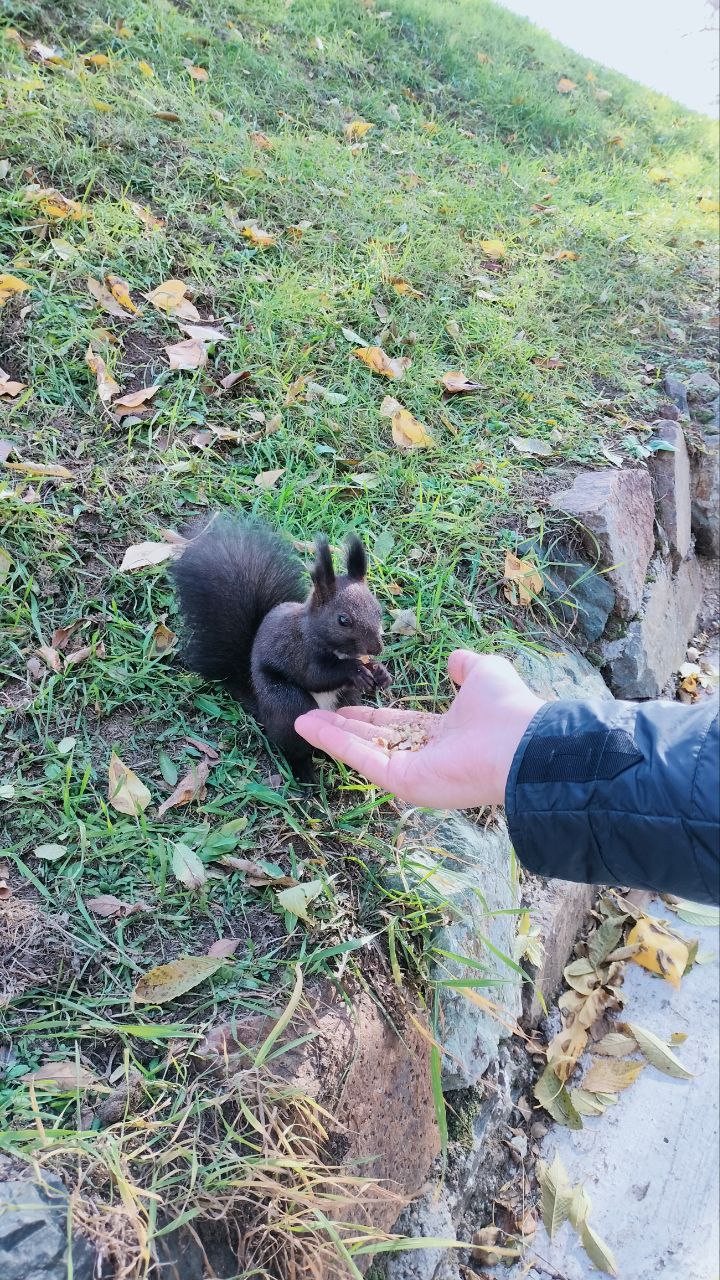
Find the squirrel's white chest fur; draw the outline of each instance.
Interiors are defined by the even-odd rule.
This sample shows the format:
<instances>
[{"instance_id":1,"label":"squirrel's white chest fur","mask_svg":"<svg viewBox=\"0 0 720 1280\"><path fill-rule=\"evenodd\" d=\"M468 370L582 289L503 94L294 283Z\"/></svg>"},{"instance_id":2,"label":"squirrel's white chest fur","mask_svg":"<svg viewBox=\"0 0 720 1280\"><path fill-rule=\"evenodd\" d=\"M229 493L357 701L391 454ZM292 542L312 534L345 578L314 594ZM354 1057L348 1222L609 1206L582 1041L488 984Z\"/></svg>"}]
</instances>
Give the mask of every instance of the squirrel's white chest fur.
<instances>
[{"instance_id":1,"label":"squirrel's white chest fur","mask_svg":"<svg viewBox=\"0 0 720 1280\"><path fill-rule=\"evenodd\" d=\"M309 691L310 695L316 702L318 707L323 710L336 711L341 694L343 691L342 687L337 689L326 691Z\"/></svg>"}]
</instances>

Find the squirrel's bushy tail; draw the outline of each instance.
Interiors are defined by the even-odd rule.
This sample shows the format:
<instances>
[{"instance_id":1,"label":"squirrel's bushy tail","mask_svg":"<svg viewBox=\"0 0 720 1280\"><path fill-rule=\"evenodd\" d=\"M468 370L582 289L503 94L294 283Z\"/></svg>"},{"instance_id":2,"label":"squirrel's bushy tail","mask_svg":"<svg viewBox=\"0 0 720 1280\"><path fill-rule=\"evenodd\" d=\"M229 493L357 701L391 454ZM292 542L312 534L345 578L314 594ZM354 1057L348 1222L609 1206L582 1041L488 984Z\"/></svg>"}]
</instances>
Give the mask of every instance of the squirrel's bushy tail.
<instances>
[{"instance_id":1,"label":"squirrel's bushy tail","mask_svg":"<svg viewBox=\"0 0 720 1280\"><path fill-rule=\"evenodd\" d=\"M214 519L203 532L190 531L191 540L171 570L184 624L183 659L190 669L208 678L226 681L243 701L252 702L250 659L253 643L260 625L267 613L281 602L305 600L307 587L302 565L289 543L266 527L229 516L221 516Z\"/></svg>"}]
</instances>

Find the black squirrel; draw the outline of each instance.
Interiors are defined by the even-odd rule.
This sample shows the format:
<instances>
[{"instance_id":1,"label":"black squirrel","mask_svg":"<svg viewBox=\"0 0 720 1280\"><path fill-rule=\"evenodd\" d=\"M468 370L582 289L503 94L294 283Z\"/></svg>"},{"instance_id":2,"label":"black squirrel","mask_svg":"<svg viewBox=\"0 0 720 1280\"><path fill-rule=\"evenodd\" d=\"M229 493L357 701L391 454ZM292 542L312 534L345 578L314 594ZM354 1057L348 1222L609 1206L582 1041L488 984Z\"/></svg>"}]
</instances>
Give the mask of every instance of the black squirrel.
<instances>
[{"instance_id":1,"label":"black squirrel","mask_svg":"<svg viewBox=\"0 0 720 1280\"><path fill-rule=\"evenodd\" d=\"M186 634L182 653L186 666L207 678L223 681L242 706L261 723L270 739L281 749L299 780L312 779L311 747L295 732L294 721L302 713L318 707L332 710L366 693L387 687L392 680L386 668L371 659L382 651L381 606L366 583L367 555L361 540L353 534L347 542L347 573L336 576L327 538L318 538L310 593L303 567L291 544L268 527L221 514L188 543L171 570Z\"/></svg>"}]
</instances>

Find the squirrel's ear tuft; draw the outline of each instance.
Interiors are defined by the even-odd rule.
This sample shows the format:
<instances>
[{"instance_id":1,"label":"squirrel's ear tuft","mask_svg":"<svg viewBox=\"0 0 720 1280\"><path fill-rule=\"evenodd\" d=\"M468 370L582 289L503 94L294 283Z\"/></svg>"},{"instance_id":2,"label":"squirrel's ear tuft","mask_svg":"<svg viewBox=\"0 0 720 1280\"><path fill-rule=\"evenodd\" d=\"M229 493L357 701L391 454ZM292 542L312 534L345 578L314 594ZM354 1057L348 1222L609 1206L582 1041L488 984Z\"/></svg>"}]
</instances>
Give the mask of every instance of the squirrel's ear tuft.
<instances>
[{"instance_id":1,"label":"squirrel's ear tuft","mask_svg":"<svg viewBox=\"0 0 720 1280\"><path fill-rule=\"evenodd\" d=\"M367 574L367 554L364 545L358 536L353 534L349 537L347 548L347 575L354 580L364 580Z\"/></svg>"},{"instance_id":2,"label":"squirrel's ear tuft","mask_svg":"<svg viewBox=\"0 0 720 1280\"><path fill-rule=\"evenodd\" d=\"M335 590L335 575L329 543L326 537L322 536L316 540L316 558L311 573L313 584L313 596L318 603L323 603L331 597Z\"/></svg>"}]
</instances>

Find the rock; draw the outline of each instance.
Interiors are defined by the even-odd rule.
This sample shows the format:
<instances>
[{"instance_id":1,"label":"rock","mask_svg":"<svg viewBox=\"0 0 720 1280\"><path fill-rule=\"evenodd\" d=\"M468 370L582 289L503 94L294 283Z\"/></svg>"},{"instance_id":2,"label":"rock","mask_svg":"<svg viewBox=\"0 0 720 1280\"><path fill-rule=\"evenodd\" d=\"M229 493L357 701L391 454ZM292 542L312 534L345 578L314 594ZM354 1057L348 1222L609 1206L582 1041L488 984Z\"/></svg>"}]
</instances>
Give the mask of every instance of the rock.
<instances>
[{"instance_id":1,"label":"rock","mask_svg":"<svg viewBox=\"0 0 720 1280\"><path fill-rule=\"evenodd\" d=\"M720 393L720 386L715 378L708 371L701 371L692 375L687 382L687 398L692 403L705 404L717 398Z\"/></svg>"},{"instance_id":2,"label":"rock","mask_svg":"<svg viewBox=\"0 0 720 1280\"><path fill-rule=\"evenodd\" d=\"M439 981L441 1040L446 1051L442 1065L442 1080L445 1090L475 1085L497 1053L499 1041L506 1032L501 1021L473 1003L470 995L442 984L444 980L472 982L478 978L478 962L489 979L499 979L502 985L492 988L491 995L505 1021L512 1023L522 1008L519 975L485 945L486 937L501 953L511 956L517 921L511 909L519 904L511 873L511 844L504 821L492 827L475 826L459 815L420 814L405 829L411 840L401 854L400 873L395 868L384 878L391 885L415 890L425 903L440 908L449 921L435 932L432 944L436 957L433 976ZM469 959L467 964L442 952Z\"/></svg>"},{"instance_id":3,"label":"rock","mask_svg":"<svg viewBox=\"0 0 720 1280\"><path fill-rule=\"evenodd\" d=\"M716 434L720 429L720 397L708 406L696 409L693 415L693 421L702 427L704 433Z\"/></svg>"},{"instance_id":4,"label":"rock","mask_svg":"<svg viewBox=\"0 0 720 1280\"><path fill-rule=\"evenodd\" d=\"M561 652L555 652L551 655L544 655L528 649L514 651L512 655L513 663L521 676L539 697L546 699L591 698L607 700L612 697L599 670L571 646L563 642Z\"/></svg>"},{"instance_id":5,"label":"rock","mask_svg":"<svg viewBox=\"0 0 720 1280\"><path fill-rule=\"evenodd\" d=\"M656 430L655 438L673 446L672 451L656 451L648 461L658 520L666 534L675 568L686 557L691 547L691 513L690 464L683 431L677 424L668 421Z\"/></svg>"},{"instance_id":6,"label":"rock","mask_svg":"<svg viewBox=\"0 0 720 1280\"><path fill-rule=\"evenodd\" d=\"M624 637L606 644L603 648L610 686L617 697L629 699L646 699L660 696L672 675L684 661L688 640L693 634L702 594L702 582L695 557L683 561L674 577L665 562L657 558L652 564L652 578L647 587L640 618L630 624Z\"/></svg>"},{"instance_id":7,"label":"rock","mask_svg":"<svg viewBox=\"0 0 720 1280\"><path fill-rule=\"evenodd\" d=\"M632 618L640 606L646 573L654 547L654 505L650 478L646 469L608 470L579 473L570 489L555 495L550 506L578 519L587 549L593 557L599 557L615 590L617 611L622 618Z\"/></svg>"},{"instance_id":8,"label":"rock","mask_svg":"<svg viewBox=\"0 0 720 1280\"><path fill-rule=\"evenodd\" d=\"M533 985L524 987L524 1001L529 1022L534 1026L544 1017L561 985L564 969L570 959L575 942L597 894L594 886L560 880L546 880L529 875L524 878L522 901L531 913L532 925L538 928L543 947L543 958L535 971ZM607 698L612 696L603 683ZM522 962L527 967L527 959Z\"/></svg>"},{"instance_id":9,"label":"rock","mask_svg":"<svg viewBox=\"0 0 720 1280\"><path fill-rule=\"evenodd\" d=\"M438 1198L434 1189L403 1213L395 1228L396 1232L409 1237L453 1241L457 1239L448 1198L441 1190ZM386 1267L387 1280L436 1280L437 1272L450 1251L447 1247L439 1246L415 1251L406 1251L389 1255Z\"/></svg>"},{"instance_id":10,"label":"rock","mask_svg":"<svg viewBox=\"0 0 720 1280\"><path fill-rule=\"evenodd\" d=\"M667 374L663 384L665 392L679 411L681 417L686 419L689 418L689 412L688 399L685 385L681 379L673 374Z\"/></svg>"},{"instance_id":11,"label":"rock","mask_svg":"<svg viewBox=\"0 0 720 1280\"><path fill-rule=\"evenodd\" d=\"M589 643L600 639L615 604L615 593L606 575L596 572L596 566L559 541L543 549L537 540L527 540L519 545L518 554L523 555L533 552L538 560L545 585L545 595L554 612L573 628L575 636L581 636Z\"/></svg>"},{"instance_id":12,"label":"rock","mask_svg":"<svg viewBox=\"0 0 720 1280\"><path fill-rule=\"evenodd\" d=\"M73 1234L71 1247L72 1263L68 1257L67 1236L68 1215L67 1194L59 1178L44 1173L42 1184L26 1179L12 1179L0 1184L0 1275L3 1280L65 1280L72 1271L73 1280L92 1280L94 1273L95 1251L87 1239L77 1234Z\"/></svg>"},{"instance_id":13,"label":"rock","mask_svg":"<svg viewBox=\"0 0 720 1280\"><path fill-rule=\"evenodd\" d=\"M425 1183L428 1170L439 1151L439 1139L431 1084L429 1031L421 1032L407 1013L423 1026L422 1012L400 1006L392 1014L403 1030L400 1036L367 993L357 991L347 1003L329 984L323 984L308 994L309 1011L296 1017L278 1042L278 1047L293 1041L293 1047L273 1059L273 1071L283 1077L293 1089L316 1100L337 1121L337 1131L324 1119L337 1150L336 1159L346 1174L379 1179L385 1188L338 1210L344 1221L367 1223L380 1230L388 1230L398 1215L398 1196L405 1200L416 1196ZM277 1020L273 1016L253 1015L214 1027L196 1051L203 1067L228 1077L251 1066L254 1055Z\"/></svg>"},{"instance_id":14,"label":"rock","mask_svg":"<svg viewBox=\"0 0 720 1280\"><path fill-rule=\"evenodd\" d=\"M680 412L676 404L667 403L658 407L657 412L659 418L667 420L678 421L680 417Z\"/></svg>"},{"instance_id":15,"label":"rock","mask_svg":"<svg viewBox=\"0 0 720 1280\"><path fill-rule=\"evenodd\" d=\"M163 1280L203 1280L205 1273L204 1251L194 1234L185 1226L153 1240L153 1259ZM216 1277L223 1280L236 1274L240 1264L235 1256L234 1265L213 1271Z\"/></svg>"},{"instance_id":16,"label":"rock","mask_svg":"<svg viewBox=\"0 0 720 1280\"><path fill-rule=\"evenodd\" d=\"M695 535L698 552L716 559L720 556L720 432L705 430L697 446L691 452L691 490L692 494L691 513L692 530Z\"/></svg>"}]
</instances>

